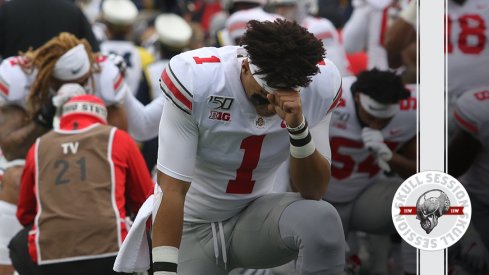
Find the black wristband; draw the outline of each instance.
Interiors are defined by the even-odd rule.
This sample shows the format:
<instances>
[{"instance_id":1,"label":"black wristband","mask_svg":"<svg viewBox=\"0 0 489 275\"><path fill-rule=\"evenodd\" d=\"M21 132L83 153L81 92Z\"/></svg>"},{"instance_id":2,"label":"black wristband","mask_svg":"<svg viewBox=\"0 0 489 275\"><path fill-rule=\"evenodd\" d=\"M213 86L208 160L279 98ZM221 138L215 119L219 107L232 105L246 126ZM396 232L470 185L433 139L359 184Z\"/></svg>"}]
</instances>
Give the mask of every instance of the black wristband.
<instances>
[{"instance_id":1,"label":"black wristband","mask_svg":"<svg viewBox=\"0 0 489 275\"><path fill-rule=\"evenodd\" d=\"M307 135L305 138L299 139L292 139L294 138L290 137L290 144L296 147L300 147L304 146L310 142L311 142L312 137L309 131Z\"/></svg>"},{"instance_id":2,"label":"black wristband","mask_svg":"<svg viewBox=\"0 0 489 275\"><path fill-rule=\"evenodd\" d=\"M153 265L153 271L156 272L160 271L173 272L177 272L177 265L176 263L168 262L154 262Z\"/></svg>"}]
</instances>

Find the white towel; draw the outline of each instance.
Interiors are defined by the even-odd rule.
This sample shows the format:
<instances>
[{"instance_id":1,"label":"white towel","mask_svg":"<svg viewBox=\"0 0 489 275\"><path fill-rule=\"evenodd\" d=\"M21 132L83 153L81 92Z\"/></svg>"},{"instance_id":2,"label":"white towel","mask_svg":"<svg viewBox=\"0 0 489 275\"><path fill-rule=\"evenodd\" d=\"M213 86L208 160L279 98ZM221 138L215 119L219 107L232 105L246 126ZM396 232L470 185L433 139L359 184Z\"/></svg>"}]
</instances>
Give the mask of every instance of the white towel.
<instances>
[{"instance_id":1,"label":"white towel","mask_svg":"<svg viewBox=\"0 0 489 275\"><path fill-rule=\"evenodd\" d=\"M151 195L144 203L139 210L135 220L117 255L113 268L117 272L121 272L130 273L147 271L150 267L150 259L148 242L146 228L146 223L152 213L154 205L154 195Z\"/></svg>"}]
</instances>

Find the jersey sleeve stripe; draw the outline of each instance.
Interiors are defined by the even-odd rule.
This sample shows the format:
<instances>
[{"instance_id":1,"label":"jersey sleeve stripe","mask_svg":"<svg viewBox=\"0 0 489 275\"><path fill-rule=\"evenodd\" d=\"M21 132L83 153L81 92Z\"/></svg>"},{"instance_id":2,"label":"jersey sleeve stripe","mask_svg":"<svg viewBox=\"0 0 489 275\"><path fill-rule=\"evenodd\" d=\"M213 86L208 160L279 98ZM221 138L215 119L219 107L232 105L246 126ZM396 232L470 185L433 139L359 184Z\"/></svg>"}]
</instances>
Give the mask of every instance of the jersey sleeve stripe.
<instances>
[{"instance_id":1,"label":"jersey sleeve stripe","mask_svg":"<svg viewBox=\"0 0 489 275\"><path fill-rule=\"evenodd\" d=\"M246 29L246 26L247 22L237 22L233 24L232 24L228 27L228 31L231 32L241 29Z\"/></svg>"},{"instance_id":2,"label":"jersey sleeve stripe","mask_svg":"<svg viewBox=\"0 0 489 275\"><path fill-rule=\"evenodd\" d=\"M120 91L119 90L122 86L123 81L124 79L121 73L119 73L115 79L114 82L114 91L116 92Z\"/></svg>"},{"instance_id":3,"label":"jersey sleeve stripe","mask_svg":"<svg viewBox=\"0 0 489 275\"><path fill-rule=\"evenodd\" d=\"M476 124L463 117L459 112L460 111L456 110L454 112L454 116L459 125L471 133L476 133L478 132L478 128Z\"/></svg>"},{"instance_id":4,"label":"jersey sleeve stripe","mask_svg":"<svg viewBox=\"0 0 489 275\"><path fill-rule=\"evenodd\" d=\"M176 100L168 93L166 88L164 88L162 84L160 84L160 88L166 97L172 101L174 105L183 111L188 114L191 114L189 110L183 105L178 101L174 101Z\"/></svg>"},{"instance_id":5,"label":"jersey sleeve stripe","mask_svg":"<svg viewBox=\"0 0 489 275\"><path fill-rule=\"evenodd\" d=\"M168 74L171 80L175 85L187 99L191 102L192 102L193 95L192 95L178 79L175 75L170 64L168 64L168 66L170 74Z\"/></svg>"},{"instance_id":6,"label":"jersey sleeve stripe","mask_svg":"<svg viewBox=\"0 0 489 275\"><path fill-rule=\"evenodd\" d=\"M324 32L316 34L315 37L320 40L328 39L333 37L332 33L328 31L326 32Z\"/></svg>"},{"instance_id":7,"label":"jersey sleeve stripe","mask_svg":"<svg viewBox=\"0 0 489 275\"><path fill-rule=\"evenodd\" d=\"M190 114L192 109L192 103L181 91L174 83L170 78L169 74L167 73L167 69L165 68L161 76L161 84L160 86L162 90L169 99L171 99L174 104L181 109L187 113Z\"/></svg>"},{"instance_id":8,"label":"jersey sleeve stripe","mask_svg":"<svg viewBox=\"0 0 489 275\"><path fill-rule=\"evenodd\" d=\"M328 113L338 106L338 105L342 98L342 93L343 93L341 84L340 83L340 87L334 99L333 98L333 102L329 108L327 112Z\"/></svg>"},{"instance_id":9,"label":"jersey sleeve stripe","mask_svg":"<svg viewBox=\"0 0 489 275\"><path fill-rule=\"evenodd\" d=\"M0 77L0 93L4 95L6 98L9 94L9 91L8 87L9 87L7 83Z\"/></svg>"}]
</instances>

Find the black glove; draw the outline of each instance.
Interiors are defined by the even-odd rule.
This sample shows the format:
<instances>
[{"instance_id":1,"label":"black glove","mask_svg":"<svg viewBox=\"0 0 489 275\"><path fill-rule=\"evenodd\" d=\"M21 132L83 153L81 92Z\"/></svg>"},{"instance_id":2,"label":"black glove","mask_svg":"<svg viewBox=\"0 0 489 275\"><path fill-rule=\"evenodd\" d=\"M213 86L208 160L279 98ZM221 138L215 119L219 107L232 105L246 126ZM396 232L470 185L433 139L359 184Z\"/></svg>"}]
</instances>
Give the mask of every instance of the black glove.
<instances>
[{"instance_id":1,"label":"black glove","mask_svg":"<svg viewBox=\"0 0 489 275\"><path fill-rule=\"evenodd\" d=\"M56 112L56 108L53 104L52 99L50 96L48 100L35 115L33 119L36 123L42 126L47 129L52 129L53 127L53 120Z\"/></svg>"}]
</instances>

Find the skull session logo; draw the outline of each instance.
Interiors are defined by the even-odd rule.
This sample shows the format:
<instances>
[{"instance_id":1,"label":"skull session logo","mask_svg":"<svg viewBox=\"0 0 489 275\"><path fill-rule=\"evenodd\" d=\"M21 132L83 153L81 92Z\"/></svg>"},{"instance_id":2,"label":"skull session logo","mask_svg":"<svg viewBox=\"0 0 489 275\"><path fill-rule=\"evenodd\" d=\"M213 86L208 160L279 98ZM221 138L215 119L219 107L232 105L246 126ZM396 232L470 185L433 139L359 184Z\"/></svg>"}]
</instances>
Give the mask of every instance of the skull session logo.
<instances>
[{"instance_id":1,"label":"skull session logo","mask_svg":"<svg viewBox=\"0 0 489 275\"><path fill-rule=\"evenodd\" d=\"M425 192L418 199L416 205L416 218L420 220L420 224L427 234L431 232L438 223L438 218L448 213L450 205L450 201L447 195L441 190L436 189Z\"/></svg>"},{"instance_id":2,"label":"skull session logo","mask_svg":"<svg viewBox=\"0 0 489 275\"><path fill-rule=\"evenodd\" d=\"M397 231L406 242L419 249L426 250L437 250L444 249L452 245L462 237L470 223L471 211L470 199L465 189L460 182L451 176L442 172L434 171L425 171L412 176L403 182L397 191L393 200L392 207L392 218Z\"/></svg>"}]
</instances>

